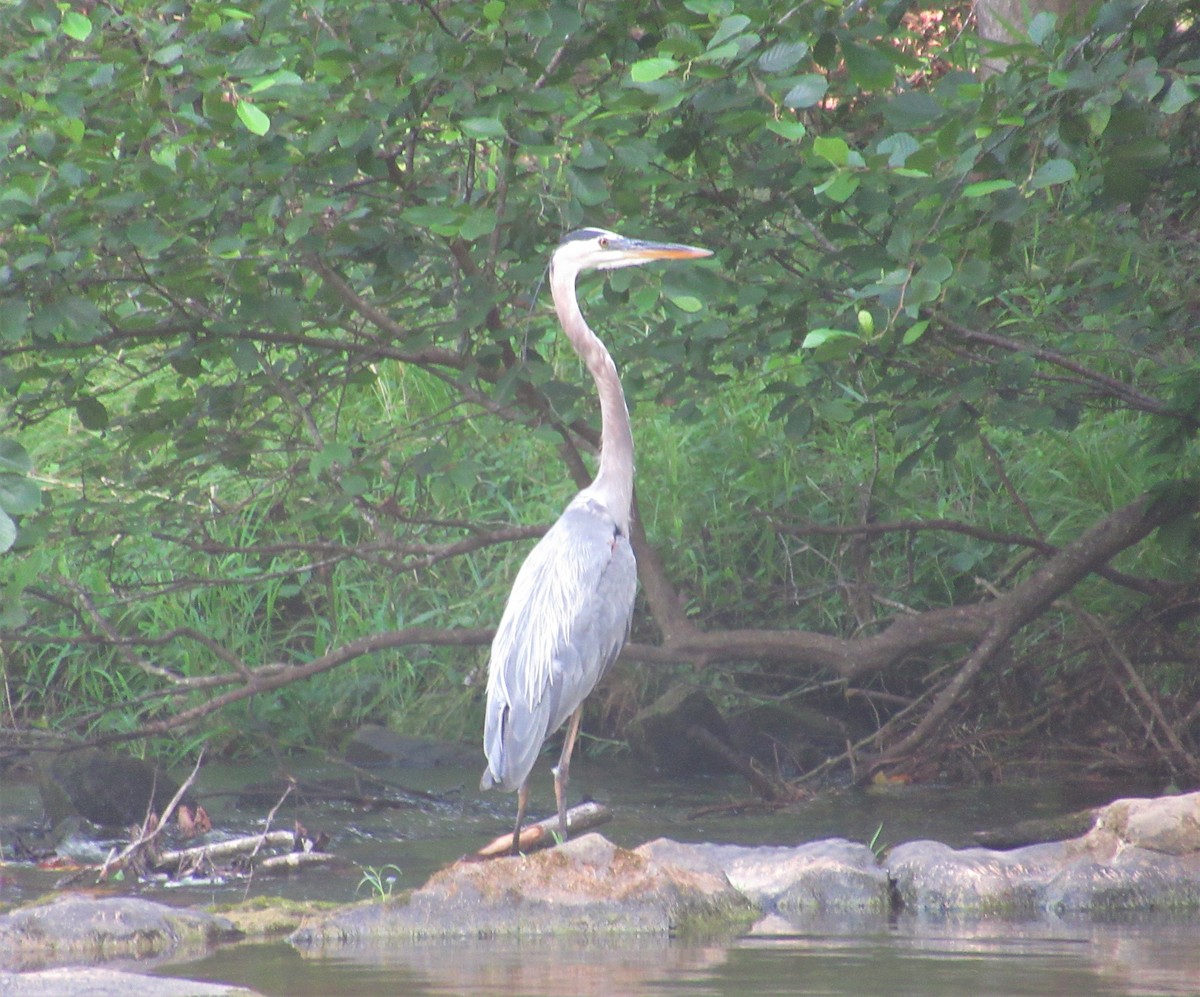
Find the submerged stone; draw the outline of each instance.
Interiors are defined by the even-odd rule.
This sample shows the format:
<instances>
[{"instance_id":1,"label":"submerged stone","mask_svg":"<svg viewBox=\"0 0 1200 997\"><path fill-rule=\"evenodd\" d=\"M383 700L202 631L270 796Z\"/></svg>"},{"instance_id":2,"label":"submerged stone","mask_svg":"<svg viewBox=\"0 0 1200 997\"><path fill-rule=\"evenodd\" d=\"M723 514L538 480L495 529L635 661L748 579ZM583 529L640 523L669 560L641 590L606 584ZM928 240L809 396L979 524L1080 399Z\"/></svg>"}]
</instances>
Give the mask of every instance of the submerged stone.
<instances>
[{"instance_id":1,"label":"submerged stone","mask_svg":"<svg viewBox=\"0 0 1200 997\"><path fill-rule=\"evenodd\" d=\"M231 985L165 977L157 977L102 968L59 968L19 974L0 972L0 994L9 997L127 997L134 994L138 997L256 997L258 992Z\"/></svg>"},{"instance_id":2,"label":"submerged stone","mask_svg":"<svg viewBox=\"0 0 1200 997\"><path fill-rule=\"evenodd\" d=\"M201 950L215 942L236 939L241 935L227 919L191 909L179 909L139 898L125 897L96 899L68 894L46 904L20 909L0 916L0 963L6 968L31 968L132 957L141 959L173 954L185 949Z\"/></svg>"}]
</instances>

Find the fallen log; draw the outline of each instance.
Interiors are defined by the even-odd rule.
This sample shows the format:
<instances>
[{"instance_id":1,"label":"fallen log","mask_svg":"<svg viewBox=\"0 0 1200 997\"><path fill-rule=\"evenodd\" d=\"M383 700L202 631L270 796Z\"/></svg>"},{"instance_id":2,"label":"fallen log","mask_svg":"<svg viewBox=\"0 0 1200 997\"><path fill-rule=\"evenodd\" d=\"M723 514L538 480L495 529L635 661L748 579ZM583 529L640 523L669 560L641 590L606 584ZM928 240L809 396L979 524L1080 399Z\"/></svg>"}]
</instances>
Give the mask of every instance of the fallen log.
<instances>
[{"instance_id":1,"label":"fallen log","mask_svg":"<svg viewBox=\"0 0 1200 997\"><path fill-rule=\"evenodd\" d=\"M352 865L349 859L329 852L290 852L265 858L255 863L255 869L258 874L281 874L316 866L343 865Z\"/></svg>"},{"instance_id":2,"label":"fallen log","mask_svg":"<svg viewBox=\"0 0 1200 997\"><path fill-rule=\"evenodd\" d=\"M591 830L612 820L612 812L607 806L593 802L588 802L567 810L566 817L568 832L572 834ZM519 851L524 853L550 847L558 843L558 819L555 815L535 823L526 825L522 829L519 841ZM497 838L470 857L474 860L486 860L511 855L513 837L511 832Z\"/></svg>"},{"instance_id":3,"label":"fallen log","mask_svg":"<svg viewBox=\"0 0 1200 997\"><path fill-rule=\"evenodd\" d=\"M278 830L259 834L246 836L209 844L162 852L156 864L157 868L187 866L195 866L206 860L224 859L245 853L252 853L264 847L292 847L296 838L292 831Z\"/></svg>"}]
</instances>

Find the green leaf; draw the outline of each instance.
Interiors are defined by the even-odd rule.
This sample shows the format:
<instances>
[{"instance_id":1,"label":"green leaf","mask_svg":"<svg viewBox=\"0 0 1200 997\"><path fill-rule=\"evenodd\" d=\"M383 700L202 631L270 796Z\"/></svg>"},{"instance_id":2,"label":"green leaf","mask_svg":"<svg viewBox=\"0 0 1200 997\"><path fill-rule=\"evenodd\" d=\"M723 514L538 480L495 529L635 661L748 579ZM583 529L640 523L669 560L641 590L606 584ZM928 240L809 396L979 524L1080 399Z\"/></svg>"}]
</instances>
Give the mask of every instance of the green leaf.
<instances>
[{"instance_id":1,"label":"green leaf","mask_svg":"<svg viewBox=\"0 0 1200 997\"><path fill-rule=\"evenodd\" d=\"M1035 45L1041 45L1053 32L1058 18L1053 12L1043 11L1034 16L1030 23L1028 30L1028 36Z\"/></svg>"},{"instance_id":2,"label":"green leaf","mask_svg":"<svg viewBox=\"0 0 1200 997\"><path fill-rule=\"evenodd\" d=\"M28 305L23 298L11 298L0 301L0 339L12 342L20 339L25 335L30 316Z\"/></svg>"},{"instance_id":3,"label":"green leaf","mask_svg":"<svg viewBox=\"0 0 1200 997\"><path fill-rule=\"evenodd\" d=\"M743 32L751 23L751 19L744 15L739 14L724 18L706 47L710 50L714 49Z\"/></svg>"},{"instance_id":4,"label":"green leaf","mask_svg":"<svg viewBox=\"0 0 1200 997\"><path fill-rule=\"evenodd\" d=\"M659 79L673 72L679 67L679 63L674 59L661 57L654 57L642 60L633 64L630 69L631 80L636 83L648 83Z\"/></svg>"},{"instance_id":5,"label":"green leaf","mask_svg":"<svg viewBox=\"0 0 1200 997\"><path fill-rule=\"evenodd\" d=\"M251 81L247 93L256 94L277 86L292 85L303 85L303 80L296 73L289 70L279 70Z\"/></svg>"},{"instance_id":6,"label":"green leaf","mask_svg":"<svg viewBox=\"0 0 1200 997\"><path fill-rule=\"evenodd\" d=\"M902 337L902 345L910 345L920 339L925 332L929 325L929 320L919 320L911 325L905 332Z\"/></svg>"},{"instance_id":7,"label":"green leaf","mask_svg":"<svg viewBox=\"0 0 1200 997\"><path fill-rule=\"evenodd\" d=\"M668 291L667 294L668 299L674 306L687 313L695 313L701 311L704 306L701 299L693 295Z\"/></svg>"},{"instance_id":8,"label":"green leaf","mask_svg":"<svg viewBox=\"0 0 1200 997\"><path fill-rule=\"evenodd\" d=\"M85 41L90 35L92 31L92 24L89 18L85 15L76 11L69 10L64 13L61 26L64 34L77 41Z\"/></svg>"},{"instance_id":9,"label":"green leaf","mask_svg":"<svg viewBox=\"0 0 1200 997\"><path fill-rule=\"evenodd\" d=\"M963 196L969 198L982 197L1000 190L1010 189L1016 186L1011 180L1002 179L976 182L968 185L963 189Z\"/></svg>"},{"instance_id":10,"label":"green leaf","mask_svg":"<svg viewBox=\"0 0 1200 997\"><path fill-rule=\"evenodd\" d=\"M807 130L801 122L792 120L773 120L767 122L765 127L770 131L786 139L794 141L802 139L807 134Z\"/></svg>"},{"instance_id":11,"label":"green leaf","mask_svg":"<svg viewBox=\"0 0 1200 997\"><path fill-rule=\"evenodd\" d=\"M33 471L33 462L23 446L14 440L4 438L0 438L0 470L25 474Z\"/></svg>"},{"instance_id":12,"label":"green leaf","mask_svg":"<svg viewBox=\"0 0 1200 997\"><path fill-rule=\"evenodd\" d=\"M0 508L12 515L21 515L34 512L40 507L42 490L35 482L26 477L14 474L0 473Z\"/></svg>"},{"instance_id":13,"label":"green leaf","mask_svg":"<svg viewBox=\"0 0 1200 997\"><path fill-rule=\"evenodd\" d=\"M943 284L954 274L953 265L949 258L941 253L929 258L919 271L918 276L938 284Z\"/></svg>"},{"instance_id":14,"label":"green leaf","mask_svg":"<svg viewBox=\"0 0 1200 997\"><path fill-rule=\"evenodd\" d=\"M776 44L767 49L757 60L758 68L764 72L771 73L780 73L791 69L807 56L809 49L808 43L801 41Z\"/></svg>"},{"instance_id":15,"label":"green leaf","mask_svg":"<svg viewBox=\"0 0 1200 997\"><path fill-rule=\"evenodd\" d=\"M814 193L823 194L837 203L843 203L851 197L861 184L861 178L852 172L844 171L838 171L834 176L814 188Z\"/></svg>"},{"instance_id":16,"label":"green leaf","mask_svg":"<svg viewBox=\"0 0 1200 997\"><path fill-rule=\"evenodd\" d=\"M813 143L813 153L835 166L844 166L848 164L850 149L845 140L839 137L818 136Z\"/></svg>"},{"instance_id":17,"label":"green leaf","mask_svg":"<svg viewBox=\"0 0 1200 997\"><path fill-rule=\"evenodd\" d=\"M151 53L151 59L158 64L165 66L169 65L177 61L182 57L184 49L181 44L175 43L160 48Z\"/></svg>"},{"instance_id":18,"label":"green leaf","mask_svg":"<svg viewBox=\"0 0 1200 997\"><path fill-rule=\"evenodd\" d=\"M814 349L834 340L850 338L857 341L859 337L856 333L850 331L831 328L818 328L809 331L801 345L801 349Z\"/></svg>"},{"instance_id":19,"label":"green leaf","mask_svg":"<svg viewBox=\"0 0 1200 997\"><path fill-rule=\"evenodd\" d=\"M92 397L82 397L75 402L75 411L81 423L86 429L98 431L103 430L109 425L109 415L107 409L99 400Z\"/></svg>"},{"instance_id":20,"label":"green leaf","mask_svg":"<svg viewBox=\"0 0 1200 997\"><path fill-rule=\"evenodd\" d=\"M1190 81L1182 78L1176 78L1172 83L1167 93L1160 104L1160 110L1163 114L1170 115L1177 112L1195 99L1195 92L1190 84Z\"/></svg>"},{"instance_id":21,"label":"green leaf","mask_svg":"<svg viewBox=\"0 0 1200 997\"><path fill-rule=\"evenodd\" d=\"M237 116L247 130L256 135L263 136L269 131L271 122L269 116L255 105L245 100L239 100L236 106Z\"/></svg>"},{"instance_id":22,"label":"green leaf","mask_svg":"<svg viewBox=\"0 0 1200 997\"><path fill-rule=\"evenodd\" d=\"M499 139L505 137L506 131L503 122L496 118L488 117L471 117L460 120L459 126L464 134L471 138L484 139Z\"/></svg>"},{"instance_id":23,"label":"green leaf","mask_svg":"<svg viewBox=\"0 0 1200 997\"><path fill-rule=\"evenodd\" d=\"M604 170L580 170L572 167L567 170L568 181L572 192L582 205L593 207L607 201L609 197L609 193Z\"/></svg>"},{"instance_id":24,"label":"green leaf","mask_svg":"<svg viewBox=\"0 0 1200 997\"><path fill-rule=\"evenodd\" d=\"M1030 188L1039 189L1072 181L1076 176L1076 169L1070 161L1065 159L1052 159L1043 164L1034 174L1029 183Z\"/></svg>"},{"instance_id":25,"label":"green leaf","mask_svg":"<svg viewBox=\"0 0 1200 997\"><path fill-rule=\"evenodd\" d=\"M473 241L484 236L490 235L496 227L497 219L495 211L487 209L479 209L471 212L462 223L458 232L466 241Z\"/></svg>"},{"instance_id":26,"label":"green leaf","mask_svg":"<svg viewBox=\"0 0 1200 997\"><path fill-rule=\"evenodd\" d=\"M888 136L880 141L876 148L878 153L889 155L888 166L894 168L902 168L909 157L921 147L913 136L905 132L901 132Z\"/></svg>"},{"instance_id":27,"label":"green leaf","mask_svg":"<svg viewBox=\"0 0 1200 997\"><path fill-rule=\"evenodd\" d=\"M824 75L817 73L802 75L783 98L784 105L790 108L799 109L807 108L816 104L824 98L828 89L828 81Z\"/></svg>"},{"instance_id":28,"label":"green leaf","mask_svg":"<svg viewBox=\"0 0 1200 997\"><path fill-rule=\"evenodd\" d=\"M11 518L2 510L0 510L0 553L8 551L15 543L17 536L17 529L15 524Z\"/></svg>"},{"instance_id":29,"label":"green leaf","mask_svg":"<svg viewBox=\"0 0 1200 997\"><path fill-rule=\"evenodd\" d=\"M862 46L853 43L843 42L841 47L849 75L856 85L865 90L882 90L891 86L895 78L895 64L885 53L872 47Z\"/></svg>"},{"instance_id":30,"label":"green leaf","mask_svg":"<svg viewBox=\"0 0 1200 997\"><path fill-rule=\"evenodd\" d=\"M432 231L439 235L450 236L458 234L462 221L459 213L452 205L432 204L412 207L403 211L400 216L404 221L416 227Z\"/></svg>"}]
</instances>

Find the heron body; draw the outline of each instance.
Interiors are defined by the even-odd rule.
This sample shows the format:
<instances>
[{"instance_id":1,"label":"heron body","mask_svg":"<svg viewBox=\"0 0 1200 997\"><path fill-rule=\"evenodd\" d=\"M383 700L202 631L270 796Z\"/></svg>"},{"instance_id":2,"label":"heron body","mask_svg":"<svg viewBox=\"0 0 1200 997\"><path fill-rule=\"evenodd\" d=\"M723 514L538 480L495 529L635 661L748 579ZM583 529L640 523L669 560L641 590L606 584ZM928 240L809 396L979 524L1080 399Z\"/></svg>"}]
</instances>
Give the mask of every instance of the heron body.
<instances>
[{"instance_id":1,"label":"heron body","mask_svg":"<svg viewBox=\"0 0 1200 997\"><path fill-rule=\"evenodd\" d=\"M480 785L519 793L513 852L517 852L530 775L545 739L569 720L559 764L554 771L560 835L566 838L565 795L570 760L585 698L616 659L628 635L636 590L636 566L629 535L633 488L633 444L627 408L618 374L608 351L583 318L575 292L576 277L586 269L613 269L661 259L688 259L711 255L707 250L675 244L643 242L598 229L582 229L567 236L552 256L550 281L553 299L562 328L595 382L601 409L601 446L599 466L594 482L579 492L531 552L519 570L494 639L489 662L484 742L488 763Z\"/></svg>"}]
</instances>

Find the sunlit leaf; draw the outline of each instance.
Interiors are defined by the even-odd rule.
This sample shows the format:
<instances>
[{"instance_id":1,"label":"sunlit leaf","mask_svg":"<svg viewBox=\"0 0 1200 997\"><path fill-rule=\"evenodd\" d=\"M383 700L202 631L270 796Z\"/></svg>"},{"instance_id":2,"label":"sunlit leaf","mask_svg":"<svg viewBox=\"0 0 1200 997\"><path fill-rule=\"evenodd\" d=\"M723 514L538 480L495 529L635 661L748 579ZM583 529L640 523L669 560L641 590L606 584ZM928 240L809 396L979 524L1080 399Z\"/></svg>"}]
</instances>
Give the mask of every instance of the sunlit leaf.
<instances>
[{"instance_id":1,"label":"sunlit leaf","mask_svg":"<svg viewBox=\"0 0 1200 997\"><path fill-rule=\"evenodd\" d=\"M801 139L807 134L807 130L801 122L790 120L773 120L767 122L765 127L770 131L784 138L795 141Z\"/></svg>"},{"instance_id":2,"label":"sunlit leaf","mask_svg":"<svg viewBox=\"0 0 1200 997\"><path fill-rule=\"evenodd\" d=\"M245 100L239 100L236 106L236 112L239 119L249 132L259 136L265 135L269 131L271 122L269 116L255 105Z\"/></svg>"},{"instance_id":3,"label":"sunlit leaf","mask_svg":"<svg viewBox=\"0 0 1200 997\"><path fill-rule=\"evenodd\" d=\"M964 187L962 193L964 197L973 198L982 197L1001 190L1014 188L1016 185L1013 181L1005 179L992 180L975 182Z\"/></svg>"},{"instance_id":4,"label":"sunlit leaf","mask_svg":"<svg viewBox=\"0 0 1200 997\"><path fill-rule=\"evenodd\" d=\"M839 137L818 136L813 143L813 153L835 166L844 166L848 163L850 150L845 140Z\"/></svg>"},{"instance_id":5,"label":"sunlit leaf","mask_svg":"<svg viewBox=\"0 0 1200 997\"><path fill-rule=\"evenodd\" d=\"M495 118L485 117L471 117L460 120L459 125L465 135L473 138L486 139L494 139L503 138L506 133L503 122Z\"/></svg>"},{"instance_id":6,"label":"sunlit leaf","mask_svg":"<svg viewBox=\"0 0 1200 997\"><path fill-rule=\"evenodd\" d=\"M92 29L92 24L90 20L85 14L71 10L64 12L61 26L64 34L77 41L84 41L90 36Z\"/></svg>"},{"instance_id":7,"label":"sunlit leaf","mask_svg":"<svg viewBox=\"0 0 1200 997\"><path fill-rule=\"evenodd\" d=\"M648 83L659 79L679 68L679 63L675 59L660 57L654 57L635 62L630 69L631 79L636 83Z\"/></svg>"}]
</instances>

